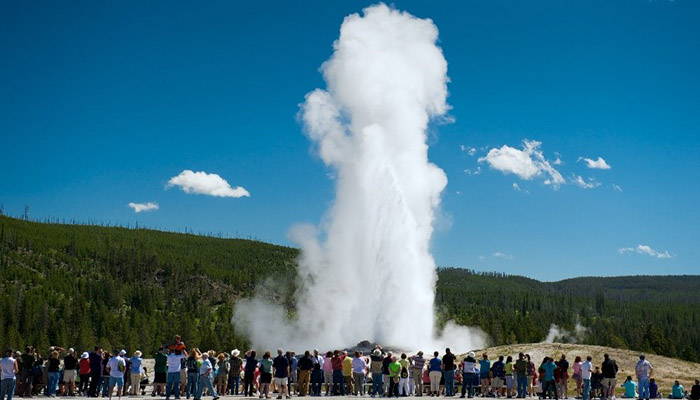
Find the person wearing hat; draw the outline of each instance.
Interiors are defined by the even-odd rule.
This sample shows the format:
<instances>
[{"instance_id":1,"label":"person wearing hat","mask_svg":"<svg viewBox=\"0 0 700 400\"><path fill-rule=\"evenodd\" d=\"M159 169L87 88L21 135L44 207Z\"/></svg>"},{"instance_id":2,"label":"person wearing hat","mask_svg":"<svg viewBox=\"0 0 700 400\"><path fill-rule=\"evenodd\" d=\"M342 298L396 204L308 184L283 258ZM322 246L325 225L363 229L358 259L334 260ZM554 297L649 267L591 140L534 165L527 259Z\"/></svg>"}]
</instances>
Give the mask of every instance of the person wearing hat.
<instances>
[{"instance_id":1,"label":"person wearing hat","mask_svg":"<svg viewBox=\"0 0 700 400\"><path fill-rule=\"evenodd\" d=\"M139 395L140 383L143 371L142 364L143 364L142 351L136 350L130 360L130 376L131 386L130 395Z\"/></svg>"},{"instance_id":2,"label":"person wearing hat","mask_svg":"<svg viewBox=\"0 0 700 400\"><path fill-rule=\"evenodd\" d=\"M78 390L79 393L86 397L89 386L90 373L91 373L89 356L89 352L83 352L80 357L80 359L78 362L78 372L80 379Z\"/></svg>"},{"instance_id":3,"label":"person wearing hat","mask_svg":"<svg viewBox=\"0 0 700 400\"><path fill-rule=\"evenodd\" d=\"M240 352L237 348L231 351L229 361L228 391L230 394L237 395L239 394L240 382L240 374L242 369L243 361L240 356Z\"/></svg>"},{"instance_id":4,"label":"person wearing hat","mask_svg":"<svg viewBox=\"0 0 700 400\"><path fill-rule=\"evenodd\" d=\"M68 391L68 395L72 396L75 395L77 372L78 364L78 359L73 348L69 348L67 353L63 360L63 382L65 386Z\"/></svg>"},{"instance_id":5,"label":"person wearing hat","mask_svg":"<svg viewBox=\"0 0 700 400\"><path fill-rule=\"evenodd\" d=\"M117 394L120 400L123 393L124 383L124 374L126 370L126 362L123 357L126 351L122 350L109 359L107 363L107 368L109 372L109 385L108 383L109 398L112 399L113 390L116 385L117 388Z\"/></svg>"},{"instance_id":6,"label":"person wearing hat","mask_svg":"<svg viewBox=\"0 0 700 400\"><path fill-rule=\"evenodd\" d=\"M465 395L470 398L474 397L475 388L479 385L479 378L476 373L477 364L475 352L470 351L464 359L461 364L462 374L462 381L461 398L465 398Z\"/></svg>"},{"instance_id":7,"label":"person wearing hat","mask_svg":"<svg viewBox=\"0 0 700 400\"><path fill-rule=\"evenodd\" d=\"M370 357L370 371L371 375L372 385L371 397L380 396L384 395L383 384L383 375L382 371L383 363L383 359L381 349L375 348L372 353Z\"/></svg>"},{"instance_id":8,"label":"person wearing hat","mask_svg":"<svg viewBox=\"0 0 700 400\"><path fill-rule=\"evenodd\" d=\"M411 372L413 384L413 391L414 395L418 397L422 396L423 390L423 385L422 381L423 371L425 366L426 360L423 356L423 351L418 351L416 355L411 358L412 363L411 368Z\"/></svg>"}]
</instances>

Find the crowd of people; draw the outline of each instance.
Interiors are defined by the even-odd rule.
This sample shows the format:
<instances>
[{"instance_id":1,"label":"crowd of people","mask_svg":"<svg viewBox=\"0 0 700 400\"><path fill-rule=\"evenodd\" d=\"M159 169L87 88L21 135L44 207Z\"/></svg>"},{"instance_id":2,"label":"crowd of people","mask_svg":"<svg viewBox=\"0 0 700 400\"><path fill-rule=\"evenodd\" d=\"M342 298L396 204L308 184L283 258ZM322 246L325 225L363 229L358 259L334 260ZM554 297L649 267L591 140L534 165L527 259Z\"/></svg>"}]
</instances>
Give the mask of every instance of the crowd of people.
<instances>
[{"instance_id":1,"label":"crowd of people","mask_svg":"<svg viewBox=\"0 0 700 400\"><path fill-rule=\"evenodd\" d=\"M57 396L120 397L124 395L145 396L150 385L150 396L165 396L166 400L185 398L199 400L206 394L216 400L222 395L268 398L276 392L278 399L300 396L329 396L346 395L380 397L423 396L516 398L565 399L571 396L584 400L595 398L611 400L616 396L618 368L616 361L605 354L601 366L594 366L590 356L583 360L577 356L571 364L563 354L558 360L546 356L538 365L526 354L498 356L493 362L486 353L478 357L471 351L461 360L447 348L442 356L438 351L426 358L421 350L414 355L385 351L379 345L367 354L336 350L321 354L317 349L300 355L279 349L274 356L268 350L260 356L253 349L241 354L236 348L230 352L201 351L196 348L188 349L177 335L170 345L161 347L155 354L152 381L141 352L136 350L129 357L125 350L105 351L98 346L91 351L79 354L71 348L50 347L47 359L29 345L24 352L7 350L1 361L0 400L12 400L13 395L28 397L40 395ZM629 375L621 385L624 398L652 399L664 397L654 379L652 364L641 355L635 367L635 379ZM667 398L700 400L700 382L696 380L689 393L677 380Z\"/></svg>"}]
</instances>

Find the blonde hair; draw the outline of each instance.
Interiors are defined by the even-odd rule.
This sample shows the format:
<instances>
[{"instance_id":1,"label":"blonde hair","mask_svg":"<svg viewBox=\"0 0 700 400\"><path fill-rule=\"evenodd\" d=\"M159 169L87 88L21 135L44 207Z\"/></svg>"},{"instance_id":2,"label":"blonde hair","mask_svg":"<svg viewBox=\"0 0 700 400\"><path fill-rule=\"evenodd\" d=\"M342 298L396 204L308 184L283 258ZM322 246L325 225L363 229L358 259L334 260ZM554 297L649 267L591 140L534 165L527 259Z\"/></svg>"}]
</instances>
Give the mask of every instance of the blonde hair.
<instances>
[{"instance_id":1,"label":"blonde hair","mask_svg":"<svg viewBox=\"0 0 700 400\"><path fill-rule=\"evenodd\" d=\"M59 352L55 350L53 352L52 350L50 357L53 358L58 358L59 356Z\"/></svg>"}]
</instances>

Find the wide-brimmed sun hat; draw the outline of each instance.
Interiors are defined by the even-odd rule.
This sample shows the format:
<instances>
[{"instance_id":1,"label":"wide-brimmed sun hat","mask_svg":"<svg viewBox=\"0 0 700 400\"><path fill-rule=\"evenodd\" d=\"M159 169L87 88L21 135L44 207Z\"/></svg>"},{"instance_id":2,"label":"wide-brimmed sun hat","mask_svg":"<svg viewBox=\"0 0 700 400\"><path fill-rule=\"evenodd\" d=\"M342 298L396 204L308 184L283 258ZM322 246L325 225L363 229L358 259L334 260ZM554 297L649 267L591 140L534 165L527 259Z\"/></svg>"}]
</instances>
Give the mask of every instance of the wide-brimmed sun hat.
<instances>
[{"instance_id":1,"label":"wide-brimmed sun hat","mask_svg":"<svg viewBox=\"0 0 700 400\"><path fill-rule=\"evenodd\" d=\"M379 349L375 349L372 353L374 356L378 356L381 355L381 351Z\"/></svg>"},{"instance_id":2,"label":"wide-brimmed sun hat","mask_svg":"<svg viewBox=\"0 0 700 400\"><path fill-rule=\"evenodd\" d=\"M240 353L241 352L237 349L235 349L231 351L231 355L235 357L239 355Z\"/></svg>"},{"instance_id":3,"label":"wide-brimmed sun hat","mask_svg":"<svg viewBox=\"0 0 700 400\"><path fill-rule=\"evenodd\" d=\"M472 351L471 350L468 354L469 357L475 357L475 353Z\"/></svg>"},{"instance_id":4,"label":"wide-brimmed sun hat","mask_svg":"<svg viewBox=\"0 0 700 400\"><path fill-rule=\"evenodd\" d=\"M85 359L89 358L89 353L87 352L83 352L81 356L81 358Z\"/></svg>"}]
</instances>

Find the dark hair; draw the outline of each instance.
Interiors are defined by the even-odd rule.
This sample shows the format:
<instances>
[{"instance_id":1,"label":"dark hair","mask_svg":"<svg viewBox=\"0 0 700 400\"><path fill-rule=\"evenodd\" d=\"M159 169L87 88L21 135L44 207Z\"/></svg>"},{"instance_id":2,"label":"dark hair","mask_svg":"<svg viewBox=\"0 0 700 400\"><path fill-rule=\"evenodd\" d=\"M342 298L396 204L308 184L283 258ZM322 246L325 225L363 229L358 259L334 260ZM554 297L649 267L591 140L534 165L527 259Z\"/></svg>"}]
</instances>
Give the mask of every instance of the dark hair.
<instances>
[{"instance_id":1,"label":"dark hair","mask_svg":"<svg viewBox=\"0 0 700 400\"><path fill-rule=\"evenodd\" d=\"M580 356L576 356L574 362L581 362L582 360Z\"/></svg>"},{"instance_id":2,"label":"dark hair","mask_svg":"<svg viewBox=\"0 0 700 400\"><path fill-rule=\"evenodd\" d=\"M506 360L507 363L514 361L513 360L512 356L509 355Z\"/></svg>"},{"instance_id":3,"label":"dark hair","mask_svg":"<svg viewBox=\"0 0 700 400\"><path fill-rule=\"evenodd\" d=\"M438 357L439 353L438 351L434 351L434 357Z\"/></svg>"},{"instance_id":4,"label":"dark hair","mask_svg":"<svg viewBox=\"0 0 700 400\"><path fill-rule=\"evenodd\" d=\"M251 350L250 352L250 356L251 358L255 358L256 356L256 352L255 350Z\"/></svg>"}]
</instances>

